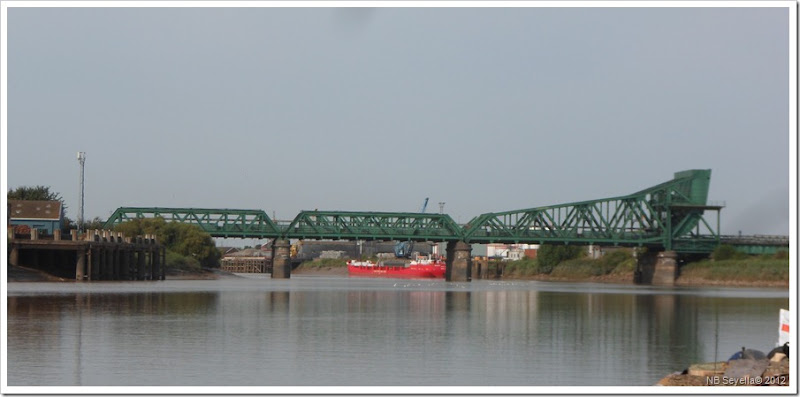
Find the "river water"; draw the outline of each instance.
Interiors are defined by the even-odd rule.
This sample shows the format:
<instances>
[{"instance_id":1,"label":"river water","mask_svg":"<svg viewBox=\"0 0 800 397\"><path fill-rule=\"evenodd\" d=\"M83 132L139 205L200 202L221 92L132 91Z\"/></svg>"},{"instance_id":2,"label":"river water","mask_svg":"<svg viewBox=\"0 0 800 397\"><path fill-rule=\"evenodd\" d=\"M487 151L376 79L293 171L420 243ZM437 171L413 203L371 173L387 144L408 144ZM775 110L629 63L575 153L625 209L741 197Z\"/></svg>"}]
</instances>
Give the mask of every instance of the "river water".
<instances>
[{"instance_id":1,"label":"river water","mask_svg":"<svg viewBox=\"0 0 800 397\"><path fill-rule=\"evenodd\" d=\"M476 280L470 283L293 275L289 280L272 280L266 275L198 281L178 280L143 282L43 283L8 283L7 340L8 386L497 386L647 386L691 363L725 360L744 346L768 352L777 342L779 309L789 306L789 290L714 288L666 288L626 285Z\"/></svg>"}]
</instances>

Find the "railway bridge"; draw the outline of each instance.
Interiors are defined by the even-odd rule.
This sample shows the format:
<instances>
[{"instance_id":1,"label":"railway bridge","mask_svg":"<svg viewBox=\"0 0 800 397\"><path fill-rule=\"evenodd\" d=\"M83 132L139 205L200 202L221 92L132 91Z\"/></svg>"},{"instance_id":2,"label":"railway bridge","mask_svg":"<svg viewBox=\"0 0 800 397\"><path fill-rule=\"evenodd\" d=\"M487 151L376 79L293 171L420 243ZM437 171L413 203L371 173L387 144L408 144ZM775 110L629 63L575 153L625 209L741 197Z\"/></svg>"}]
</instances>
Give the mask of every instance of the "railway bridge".
<instances>
[{"instance_id":1,"label":"railway bridge","mask_svg":"<svg viewBox=\"0 0 800 397\"><path fill-rule=\"evenodd\" d=\"M723 242L731 242L744 251L768 252L784 245L788 248L788 241L748 241L719 235L721 205L707 202L711 170L689 170L675 173L673 179L625 196L478 215L464 225L458 225L448 214L397 212L302 211L290 222L275 222L262 210L140 207L120 207L112 214L105 224L106 229L130 220L160 217L167 221L195 224L214 237L273 238L273 278L290 278L289 253L289 239L380 240L447 242L447 281L470 281L470 243L491 243L562 244L647 247L652 257L644 258L638 274L657 282L673 279L677 270L675 259L678 254L708 254Z\"/></svg>"}]
</instances>

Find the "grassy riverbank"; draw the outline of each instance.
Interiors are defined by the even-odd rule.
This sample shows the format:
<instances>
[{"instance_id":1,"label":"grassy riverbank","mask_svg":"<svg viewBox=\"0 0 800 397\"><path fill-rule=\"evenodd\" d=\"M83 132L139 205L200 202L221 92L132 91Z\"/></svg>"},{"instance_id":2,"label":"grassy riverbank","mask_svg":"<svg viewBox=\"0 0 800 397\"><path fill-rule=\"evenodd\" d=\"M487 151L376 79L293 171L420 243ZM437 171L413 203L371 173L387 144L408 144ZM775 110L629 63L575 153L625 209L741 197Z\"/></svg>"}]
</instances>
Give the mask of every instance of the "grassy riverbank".
<instances>
[{"instance_id":1,"label":"grassy riverbank","mask_svg":"<svg viewBox=\"0 0 800 397\"><path fill-rule=\"evenodd\" d=\"M685 264L681 267L679 276L676 281L676 285L691 286L736 286L789 288L789 259L780 255L764 255L762 256L740 256L735 259L715 260L710 259ZM489 274L493 275L499 269L501 279L528 279L558 281L592 281L626 283L632 283L636 262L629 253L622 251L611 253L599 259L582 258L574 259L561 262L548 272L544 270L535 258L509 262L489 261Z\"/></svg>"},{"instance_id":2,"label":"grassy riverbank","mask_svg":"<svg viewBox=\"0 0 800 397\"><path fill-rule=\"evenodd\" d=\"M681 268L679 277L676 281L676 285L716 285L749 286L789 287L789 266L788 259L777 259L773 256L755 256L746 258L721 260L707 260L686 264Z\"/></svg>"},{"instance_id":3,"label":"grassy riverbank","mask_svg":"<svg viewBox=\"0 0 800 397\"><path fill-rule=\"evenodd\" d=\"M496 261L489 261L489 273L493 274L493 268L500 267L501 278L530 278L539 279L546 278L570 280L577 280L599 278L617 278L625 279L629 274L631 279L636 266L634 258L627 252L618 251L610 253L598 259L592 259L584 257L562 261L553 267L545 266L537 259L524 259L517 261L502 262Z\"/></svg>"}]
</instances>

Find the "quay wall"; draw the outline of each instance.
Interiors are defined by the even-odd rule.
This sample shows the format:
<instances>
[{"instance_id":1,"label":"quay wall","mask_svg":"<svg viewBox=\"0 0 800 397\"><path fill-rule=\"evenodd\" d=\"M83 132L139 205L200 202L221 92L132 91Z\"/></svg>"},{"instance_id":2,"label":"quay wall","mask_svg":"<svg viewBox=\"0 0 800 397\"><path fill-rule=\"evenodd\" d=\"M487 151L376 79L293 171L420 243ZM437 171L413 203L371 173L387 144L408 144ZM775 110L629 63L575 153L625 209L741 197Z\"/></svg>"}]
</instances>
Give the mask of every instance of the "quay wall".
<instances>
[{"instance_id":1,"label":"quay wall","mask_svg":"<svg viewBox=\"0 0 800 397\"><path fill-rule=\"evenodd\" d=\"M14 266L22 266L38 270L62 278L69 278L81 281L104 280L163 280L165 276L165 247L157 242L154 235L127 237L120 233L107 230L90 230L80 236L75 229L66 239L62 239L61 230L57 230L51 235L40 235L38 229L32 229L29 235L14 234L13 226L8 229L8 264Z\"/></svg>"}]
</instances>

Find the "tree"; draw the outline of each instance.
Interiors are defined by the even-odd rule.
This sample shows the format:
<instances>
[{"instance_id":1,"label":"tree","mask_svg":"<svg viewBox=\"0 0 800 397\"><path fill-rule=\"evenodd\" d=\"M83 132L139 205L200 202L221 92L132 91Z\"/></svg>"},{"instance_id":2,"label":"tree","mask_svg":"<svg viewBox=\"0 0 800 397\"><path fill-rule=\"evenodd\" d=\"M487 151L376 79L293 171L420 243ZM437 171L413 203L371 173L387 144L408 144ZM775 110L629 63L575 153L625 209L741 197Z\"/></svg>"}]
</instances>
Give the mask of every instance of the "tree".
<instances>
[{"instance_id":1,"label":"tree","mask_svg":"<svg viewBox=\"0 0 800 397\"><path fill-rule=\"evenodd\" d=\"M711 258L716 261L728 260L737 259L742 259L747 257L748 255L742 252L738 252L734 246L726 244L721 244L715 248L711 255Z\"/></svg>"},{"instance_id":2,"label":"tree","mask_svg":"<svg viewBox=\"0 0 800 397\"><path fill-rule=\"evenodd\" d=\"M61 207L62 229L67 230L69 229L70 221L66 216L66 211L67 207L64 200L59 193L50 191L50 187L46 186L38 185L34 187L21 186L7 192L7 200L14 200L45 201L61 201Z\"/></svg>"},{"instance_id":3,"label":"tree","mask_svg":"<svg viewBox=\"0 0 800 397\"><path fill-rule=\"evenodd\" d=\"M9 190L7 194L7 199L12 200L31 200L54 201L61 201L63 206L64 201L58 192L51 192L49 187L39 185L34 187L21 186L13 190Z\"/></svg>"},{"instance_id":4,"label":"tree","mask_svg":"<svg viewBox=\"0 0 800 397\"><path fill-rule=\"evenodd\" d=\"M162 217L146 219L137 219L114 226L115 231L124 233L127 237L132 237L147 234L154 234L159 242L165 246L168 251L183 257L191 258L201 265L207 267L218 267L218 261L221 255L217 249L213 240L210 235L197 226L193 225L174 222L166 222ZM179 258L174 255L168 255L168 267L171 258ZM180 258L181 262L186 259Z\"/></svg>"},{"instance_id":5,"label":"tree","mask_svg":"<svg viewBox=\"0 0 800 397\"><path fill-rule=\"evenodd\" d=\"M537 257L539 268L542 273L550 273L559 263L571 259L579 258L583 251L581 247L573 245L541 245L537 253Z\"/></svg>"}]
</instances>

